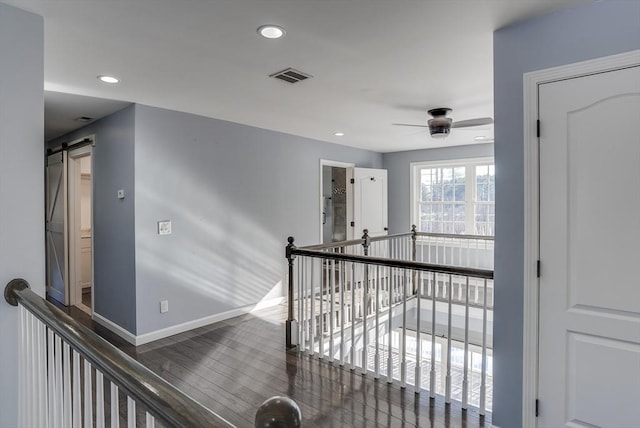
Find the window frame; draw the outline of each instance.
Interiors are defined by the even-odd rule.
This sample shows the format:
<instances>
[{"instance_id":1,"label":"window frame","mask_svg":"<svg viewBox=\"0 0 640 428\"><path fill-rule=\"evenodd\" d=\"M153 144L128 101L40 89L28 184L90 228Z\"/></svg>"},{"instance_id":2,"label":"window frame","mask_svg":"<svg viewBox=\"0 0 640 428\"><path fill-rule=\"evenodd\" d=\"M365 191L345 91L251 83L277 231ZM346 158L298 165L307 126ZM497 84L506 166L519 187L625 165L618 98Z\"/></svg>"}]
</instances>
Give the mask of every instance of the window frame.
<instances>
[{"instance_id":1,"label":"window frame","mask_svg":"<svg viewBox=\"0 0 640 428\"><path fill-rule=\"evenodd\" d=\"M410 224L415 224L420 232L419 203L418 196L421 195L421 185L419 173L421 169L439 168L448 167L452 168L464 166L467 170L470 166L474 169L474 174L467 174L468 170L465 171L465 229L470 230L475 232L475 203L487 203L484 201L475 201L476 194L475 167L481 165L493 165L495 170L495 159L492 155L487 157L467 158L430 161L419 161L410 163Z\"/></svg>"}]
</instances>

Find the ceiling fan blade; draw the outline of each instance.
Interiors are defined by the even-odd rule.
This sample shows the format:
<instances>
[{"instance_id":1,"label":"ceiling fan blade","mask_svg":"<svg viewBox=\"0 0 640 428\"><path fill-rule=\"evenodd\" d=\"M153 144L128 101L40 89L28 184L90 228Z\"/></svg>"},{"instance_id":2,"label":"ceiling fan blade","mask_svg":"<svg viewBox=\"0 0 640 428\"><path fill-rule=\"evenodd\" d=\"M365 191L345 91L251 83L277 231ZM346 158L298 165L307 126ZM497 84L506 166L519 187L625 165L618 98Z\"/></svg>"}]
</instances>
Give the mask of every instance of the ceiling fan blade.
<instances>
[{"instance_id":1,"label":"ceiling fan blade","mask_svg":"<svg viewBox=\"0 0 640 428\"><path fill-rule=\"evenodd\" d=\"M428 128L428 126L426 125L409 124L397 123L392 123L392 125L397 126L402 126L417 127Z\"/></svg>"},{"instance_id":2,"label":"ceiling fan blade","mask_svg":"<svg viewBox=\"0 0 640 428\"><path fill-rule=\"evenodd\" d=\"M495 121L490 117L481 117L483 118L478 118L460 121L454 122L451 127L453 128L457 128L477 126L492 124Z\"/></svg>"}]
</instances>

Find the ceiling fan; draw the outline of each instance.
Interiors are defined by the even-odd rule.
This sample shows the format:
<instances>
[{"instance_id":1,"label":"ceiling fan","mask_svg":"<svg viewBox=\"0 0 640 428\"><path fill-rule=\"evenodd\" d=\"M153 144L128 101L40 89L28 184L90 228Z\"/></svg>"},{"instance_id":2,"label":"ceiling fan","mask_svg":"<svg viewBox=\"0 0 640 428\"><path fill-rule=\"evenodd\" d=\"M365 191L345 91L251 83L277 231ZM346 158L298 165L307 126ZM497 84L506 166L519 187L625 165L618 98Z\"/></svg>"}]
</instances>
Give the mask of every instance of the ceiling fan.
<instances>
[{"instance_id":1,"label":"ceiling fan","mask_svg":"<svg viewBox=\"0 0 640 428\"><path fill-rule=\"evenodd\" d=\"M391 125L429 128L430 135L434 138L444 138L449 135L451 128L460 128L478 126L491 124L495 121L490 117L484 117L454 122L451 118L447 117L447 114L453 110L449 108L435 108L428 110L428 114L433 117L427 121L427 125L406 124L400 123L394 123Z\"/></svg>"}]
</instances>

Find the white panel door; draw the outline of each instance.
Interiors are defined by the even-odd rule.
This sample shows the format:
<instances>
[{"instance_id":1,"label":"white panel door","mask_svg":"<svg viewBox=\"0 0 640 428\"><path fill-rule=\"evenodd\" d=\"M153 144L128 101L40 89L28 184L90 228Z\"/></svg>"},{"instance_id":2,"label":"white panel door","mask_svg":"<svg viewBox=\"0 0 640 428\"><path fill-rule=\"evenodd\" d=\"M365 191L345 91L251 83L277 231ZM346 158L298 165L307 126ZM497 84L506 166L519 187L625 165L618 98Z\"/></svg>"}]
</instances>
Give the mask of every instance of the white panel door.
<instances>
[{"instance_id":1,"label":"white panel door","mask_svg":"<svg viewBox=\"0 0 640 428\"><path fill-rule=\"evenodd\" d=\"M640 67L629 68L539 85L539 105L541 130L540 145L540 258L541 262L539 332L539 427L638 427L637 407L640 400L640 226Z\"/></svg>"},{"instance_id":2,"label":"white panel door","mask_svg":"<svg viewBox=\"0 0 640 428\"><path fill-rule=\"evenodd\" d=\"M47 291L49 295L65 305L69 305L68 286L68 241L66 233L67 209L67 186L66 153L65 151L48 156L46 171L46 240L47 272Z\"/></svg>"},{"instance_id":3,"label":"white panel door","mask_svg":"<svg viewBox=\"0 0 640 428\"><path fill-rule=\"evenodd\" d=\"M354 238L360 238L363 230L367 228L370 236L376 236L387 235L387 171L382 169L358 168L353 168L353 202L354 224Z\"/></svg>"}]
</instances>

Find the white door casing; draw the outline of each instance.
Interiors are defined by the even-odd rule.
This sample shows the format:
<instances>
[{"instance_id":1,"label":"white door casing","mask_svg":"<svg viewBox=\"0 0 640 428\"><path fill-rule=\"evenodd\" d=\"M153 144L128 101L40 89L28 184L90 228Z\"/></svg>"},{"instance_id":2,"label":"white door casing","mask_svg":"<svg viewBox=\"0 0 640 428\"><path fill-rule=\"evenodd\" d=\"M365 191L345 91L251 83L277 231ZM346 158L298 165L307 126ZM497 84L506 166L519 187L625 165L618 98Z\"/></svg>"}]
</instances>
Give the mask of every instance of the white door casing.
<instances>
[{"instance_id":1,"label":"white door casing","mask_svg":"<svg viewBox=\"0 0 640 428\"><path fill-rule=\"evenodd\" d=\"M92 287L93 282L92 231L92 181L91 176L92 145L86 145L68 152L67 172L68 182L68 219L67 223L69 260L69 304L76 306L90 314L93 303L88 307L82 303L82 294L83 288ZM83 161L87 170L83 170ZM84 141L84 137L78 141ZM94 296L92 292L92 301Z\"/></svg>"},{"instance_id":2,"label":"white door casing","mask_svg":"<svg viewBox=\"0 0 640 428\"><path fill-rule=\"evenodd\" d=\"M640 66L546 83L539 86L540 138L540 183L539 246L541 265L539 296L538 396L540 401L539 427L581 426L624 427L637 423L635 405L640 397L640 281L635 269L640 257Z\"/></svg>"},{"instance_id":3,"label":"white door casing","mask_svg":"<svg viewBox=\"0 0 640 428\"><path fill-rule=\"evenodd\" d=\"M46 170L46 225L47 293L65 305L69 305L68 278L68 241L66 232L67 226L67 172L66 168L67 156L66 151L62 151L48 156Z\"/></svg>"},{"instance_id":4,"label":"white door casing","mask_svg":"<svg viewBox=\"0 0 640 428\"><path fill-rule=\"evenodd\" d=\"M353 222L354 226L351 228L356 239L361 237L363 229L367 229L370 237L387 235L388 218L387 217L387 193L388 189L387 176L387 171L383 169L361 168L353 168Z\"/></svg>"},{"instance_id":5,"label":"white door casing","mask_svg":"<svg viewBox=\"0 0 640 428\"><path fill-rule=\"evenodd\" d=\"M327 166L345 168L347 171L347 183L352 176L351 172L355 165L351 163L322 159L320 159L319 172L319 242L323 242L324 235L323 224L323 211L325 202L323 192L323 167ZM353 215L353 196L351 192L352 189L347 184L347 239L353 239L352 232L353 228L348 225Z\"/></svg>"}]
</instances>

